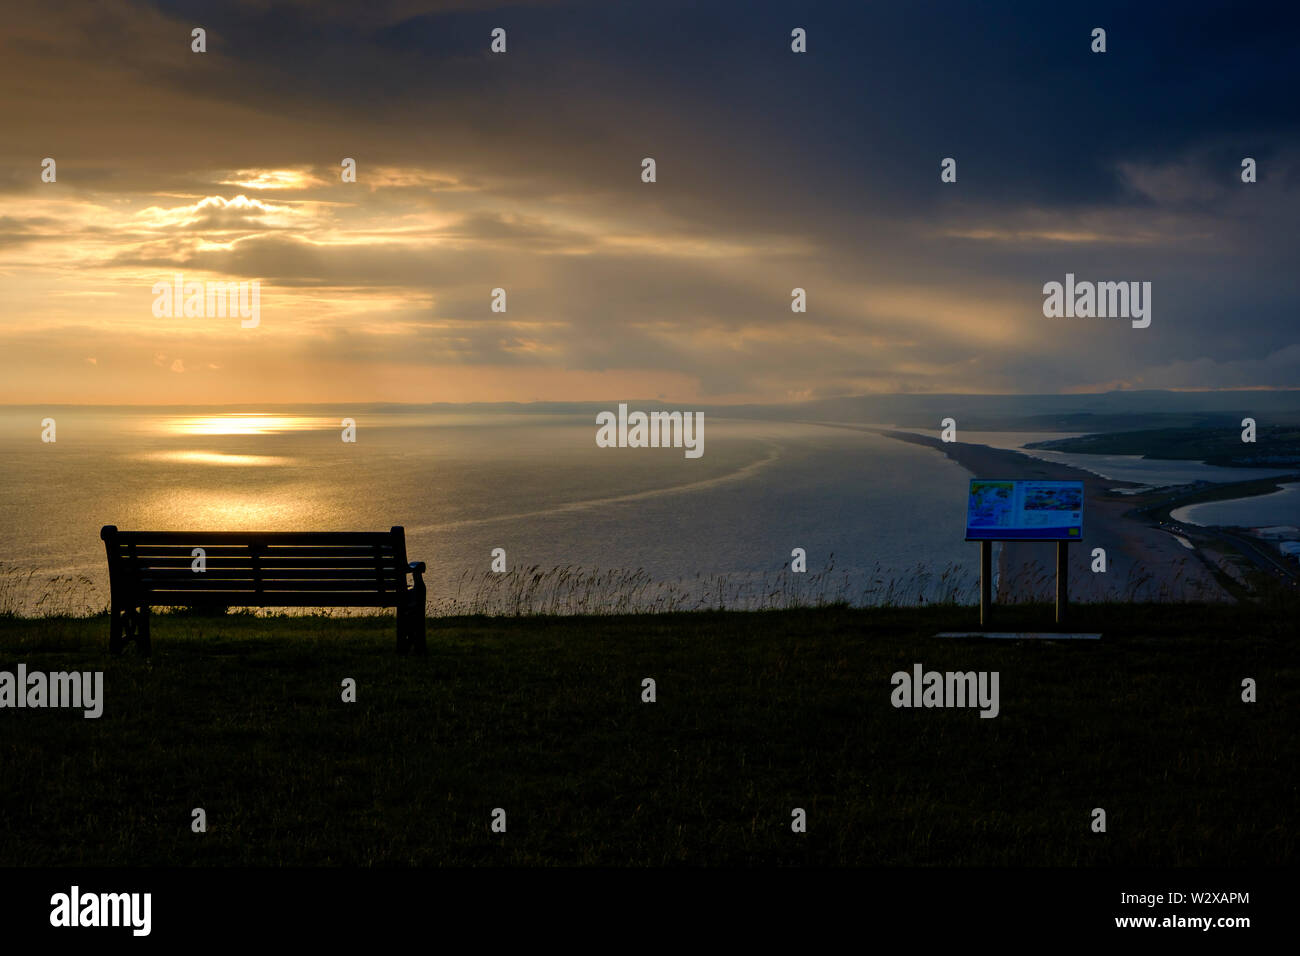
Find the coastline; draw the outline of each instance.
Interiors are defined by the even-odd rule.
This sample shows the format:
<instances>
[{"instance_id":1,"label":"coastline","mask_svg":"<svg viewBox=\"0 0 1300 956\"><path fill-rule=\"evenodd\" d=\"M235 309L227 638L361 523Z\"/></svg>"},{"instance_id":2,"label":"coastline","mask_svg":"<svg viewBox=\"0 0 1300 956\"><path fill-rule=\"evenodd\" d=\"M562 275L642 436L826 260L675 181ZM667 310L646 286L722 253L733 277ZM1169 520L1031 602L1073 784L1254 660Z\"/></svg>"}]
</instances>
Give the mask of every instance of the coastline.
<instances>
[{"instance_id":1,"label":"coastline","mask_svg":"<svg viewBox=\"0 0 1300 956\"><path fill-rule=\"evenodd\" d=\"M1084 482L1086 506L1082 547L1069 548L1070 596L1072 601L1141 600L1201 600L1230 602L1235 600L1216 579L1204 557L1181 544L1174 535L1129 516L1137 502L1134 495L1117 494L1111 489L1140 488L1139 482L1106 479L1083 469L1037 458L1015 451L959 442L948 443L926 435L881 428L864 428L887 438L925 446L945 455L977 478L1076 480ZM1045 542L1003 542L998 561L997 603L1050 602L1054 597L1055 547ZM1093 550L1105 549L1106 572L1093 572Z\"/></svg>"},{"instance_id":2,"label":"coastline","mask_svg":"<svg viewBox=\"0 0 1300 956\"><path fill-rule=\"evenodd\" d=\"M1235 485L1229 488L1212 488L1185 499L1179 504L1169 506L1162 509L1162 516L1167 520L1181 522L1201 526L1187 515L1176 515L1174 512L1196 507L1200 505L1242 501L1287 493L1287 486L1300 484L1300 473L1265 479L1245 486Z\"/></svg>"}]
</instances>

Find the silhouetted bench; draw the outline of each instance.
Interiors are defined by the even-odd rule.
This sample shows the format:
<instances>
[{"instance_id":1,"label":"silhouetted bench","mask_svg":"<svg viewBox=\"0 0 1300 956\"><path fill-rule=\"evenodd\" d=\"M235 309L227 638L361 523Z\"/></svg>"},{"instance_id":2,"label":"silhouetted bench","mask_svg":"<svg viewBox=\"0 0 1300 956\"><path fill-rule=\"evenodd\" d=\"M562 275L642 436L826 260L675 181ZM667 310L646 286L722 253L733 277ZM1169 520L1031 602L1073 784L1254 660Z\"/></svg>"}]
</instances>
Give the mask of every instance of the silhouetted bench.
<instances>
[{"instance_id":1,"label":"silhouetted bench","mask_svg":"<svg viewBox=\"0 0 1300 956\"><path fill-rule=\"evenodd\" d=\"M425 651L425 563L407 561L403 527L398 526L385 533L175 532L121 531L109 524L100 530L107 549L111 595L110 651L118 653L133 639L142 654L150 654L149 618L151 605L204 608L246 607L392 607L397 609L397 652ZM202 548L203 571L195 553Z\"/></svg>"}]
</instances>

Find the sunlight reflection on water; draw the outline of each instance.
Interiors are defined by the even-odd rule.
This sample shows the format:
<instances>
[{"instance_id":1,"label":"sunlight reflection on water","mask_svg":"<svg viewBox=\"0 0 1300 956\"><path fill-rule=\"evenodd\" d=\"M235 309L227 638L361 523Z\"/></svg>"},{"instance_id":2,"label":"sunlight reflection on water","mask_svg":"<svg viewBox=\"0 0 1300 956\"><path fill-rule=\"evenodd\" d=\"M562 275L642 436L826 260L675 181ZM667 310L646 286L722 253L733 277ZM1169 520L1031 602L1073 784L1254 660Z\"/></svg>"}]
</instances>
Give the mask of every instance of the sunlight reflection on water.
<instances>
[{"instance_id":1,"label":"sunlight reflection on water","mask_svg":"<svg viewBox=\"0 0 1300 956\"><path fill-rule=\"evenodd\" d=\"M170 462L180 464L218 465L227 466L264 466L287 465L295 462L294 458L279 456L223 453L214 451L191 451L179 450L151 452L137 456L140 460Z\"/></svg>"},{"instance_id":2,"label":"sunlight reflection on water","mask_svg":"<svg viewBox=\"0 0 1300 956\"><path fill-rule=\"evenodd\" d=\"M176 435L262 435L334 427L336 420L321 417L273 415L261 413L229 413L217 415L168 418L161 421L158 427L162 433Z\"/></svg>"}]
</instances>

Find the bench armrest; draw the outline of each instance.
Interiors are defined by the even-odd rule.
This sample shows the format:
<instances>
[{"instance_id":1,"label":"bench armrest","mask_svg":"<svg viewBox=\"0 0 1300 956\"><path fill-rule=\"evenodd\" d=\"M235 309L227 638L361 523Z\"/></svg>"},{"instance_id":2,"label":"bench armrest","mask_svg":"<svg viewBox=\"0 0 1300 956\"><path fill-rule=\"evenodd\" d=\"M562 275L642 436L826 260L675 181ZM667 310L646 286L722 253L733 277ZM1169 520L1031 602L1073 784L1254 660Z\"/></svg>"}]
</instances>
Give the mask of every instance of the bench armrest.
<instances>
[{"instance_id":1,"label":"bench armrest","mask_svg":"<svg viewBox=\"0 0 1300 956\"><path fill-rule=\"evenodd\" d=\"M416 575L422 575L426 570L426 564L423 562L410 562L408 566L408 573Z\"/></svg>"}]
</instances>

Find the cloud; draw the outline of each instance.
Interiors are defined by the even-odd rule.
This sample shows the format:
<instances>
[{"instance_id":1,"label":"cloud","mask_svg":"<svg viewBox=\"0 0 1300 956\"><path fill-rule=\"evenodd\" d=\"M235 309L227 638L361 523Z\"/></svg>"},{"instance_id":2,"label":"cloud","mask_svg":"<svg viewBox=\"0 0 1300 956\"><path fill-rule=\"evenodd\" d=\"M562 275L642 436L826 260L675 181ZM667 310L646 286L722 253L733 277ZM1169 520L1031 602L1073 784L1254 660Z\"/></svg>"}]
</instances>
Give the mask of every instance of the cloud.
<instances>
[{"instance_id":1,"label":"cloud","mask_svg":"<svg viewBox=\"0 0 1300 956\"><path fill-rule=\"evenodd\" d=\"M1261 358L1250 358L1222 360L1207 355L1191 360L1180 360L1152 367L1144 372L1142 379L1144 387L1193 389L1203 387L1201 383L1208 381L1220 382L1219 387L1234 388L1270 387L1274 388L1295 387L1300 380L1300 344L1294 344L1271 352Z\"/></svg>"},{"instance_id":2,"label":"cloud","mask_svg":"<svg viewBox=\"0 0 1300 956\"><path fill-rule=\"evenodd\" d=\"M230 199L219 196L210 196L189 205L167 208L151 206L136 213L136 220L146 229L181 229L195 231L263 230L296 226L300 228L308 224L307 214L300 208L278 205L258 199L250 199L241 194Z\"/></svg>"},{"instance_id":3,"label":"cloud","mask_svg":"<svg viewBox=\"0 0 1300 956\"><path fill-rule=\"evenodd\" d=\"M210 53L189 53L190 14L172 6L18 8L8 23L0 74L6 90L6 142L0 145L0 271L8 297L0 330L1 368L16 388L81 389L87 350L103 360L94 379L104 401L167 389L165 372L221 368L202 388L297 389L444 399L498 397L520 387L555 400L626 376L654 394L760 400L869 391L1051 391L1126 381L1209 387L1258 381L1300 385L1288 345L1295 338L1294 221L1300 210L1300 145L1285 78L1294 37L1261 24L1225 23L1212 6L1192 3L1172 22L1155 11L1115 10L1106 60L1093 56L1073 15L1048 7L928 5L805 11L810 54L790 54L787 6L541 4L230 4L204 12ZM1070 271L1084 278L1153 281L1155 312L1150 330L1044 320L1040 288ZM262 322L254 335L229 322L157 320L149 309L151 283L179 271L189 278L262 281ZM34 157L56 156L60 182L42 185ZM506 25L511 52L490 55L488 30ZM1241 156L1259 159L1259 183L1239 183ZM939 182L941 157L958 158L958 183ZM640 159L657 158L659 182L640 182ZM790 289L807 289L809 313L790 312ZM357 159L358 182L340 182L342 158ZM508 290L509 312L489 311L495 287Z\"/></svg>"}]
</instances>

